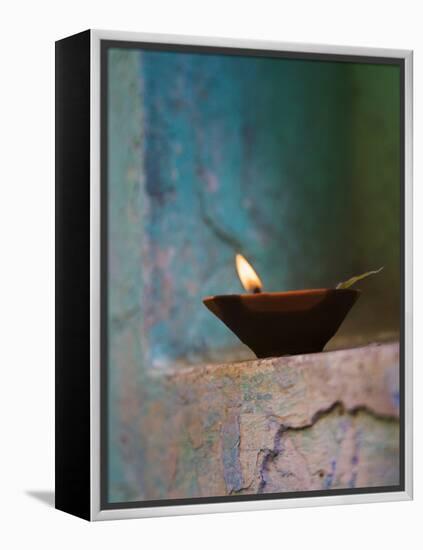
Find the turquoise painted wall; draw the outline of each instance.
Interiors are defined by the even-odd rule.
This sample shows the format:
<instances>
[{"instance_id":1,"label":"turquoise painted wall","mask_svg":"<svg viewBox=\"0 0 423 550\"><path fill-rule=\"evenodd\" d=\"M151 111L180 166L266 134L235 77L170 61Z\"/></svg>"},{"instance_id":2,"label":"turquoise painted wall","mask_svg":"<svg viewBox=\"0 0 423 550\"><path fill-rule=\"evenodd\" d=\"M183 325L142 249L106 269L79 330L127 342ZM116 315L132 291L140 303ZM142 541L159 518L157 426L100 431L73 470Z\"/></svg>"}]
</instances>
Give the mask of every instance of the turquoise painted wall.
<instances>
[{"instance_id":1,"label":"turquoise painted wall","mask_svg":"<svg viewBox=\"0 0 423 550\"><path fill-rule=\"evenodd\" d=\"M242 291L234 269L234 253L241 252L254 264L268 290L332 286L354 274L384 265L382 274L361 284L363 294L331 346L385 338L397 334L399 319L399 71L394 67L337 63L149 52L112 48L108 58L109 286L109 470L110 494L113 501L143 498L145 449L149 449L149 435L139 428L144 416L155 412L148 410L148 401L166 399L147 375L161 369L251 356L250 352L201 304L204 295Z\"/></svg>"},{"instance_id":2,"label":"turquoise painted wall","mask_svg":"<svg viewBox=\"0 0 423 550\"><path fill-rule=\"evenodd\" d=\"M111 328L135 315L139 328L139 340L146 363L154 368L219 359L248 353L231 333L206 310L200 301L204 295L242 291L234 269L233 255L240 251L254 264L268 290L331 286L355 273L385 264L384 274L368 284L368 296L378 293L379 306L389 309L389 316L378 310L373 299L360 300L367 315L360 316L358 304L344 334L360 332L361 317L366 318L366 331L395 329L398 300L399 199L398 176L399 72L395 67L213 55L115 50L109 52L109 70L110 274ZM395 296L386 297L387 288L392 288Z\"/></svg>"}]
</instances>

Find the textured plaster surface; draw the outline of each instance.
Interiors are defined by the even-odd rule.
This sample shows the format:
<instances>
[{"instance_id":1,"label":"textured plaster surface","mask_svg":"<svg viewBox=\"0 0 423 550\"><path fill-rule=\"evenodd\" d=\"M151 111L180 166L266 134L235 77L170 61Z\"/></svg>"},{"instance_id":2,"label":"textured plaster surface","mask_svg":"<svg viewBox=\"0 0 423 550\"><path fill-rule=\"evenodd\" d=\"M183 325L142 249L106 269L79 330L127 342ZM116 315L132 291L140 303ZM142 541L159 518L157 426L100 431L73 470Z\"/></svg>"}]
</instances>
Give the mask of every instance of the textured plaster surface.
<instances>
[{"instance_id":1,"label":"textured plaster surface","mask_svg":"<svg viewBox=\"0 0 423 550\"><path fill-rule=\"evenodd\" d=\"M138 420L127 418L127 437L118 444L126 458L125 471L130 474L120 489L126 499L158 499L214 496L397 485L399 481L399 353L397 344L383 344L347 350L300 356L278 358L192 368L167 374L149 375L139 398Z\"/></svg>"}]
</instances>

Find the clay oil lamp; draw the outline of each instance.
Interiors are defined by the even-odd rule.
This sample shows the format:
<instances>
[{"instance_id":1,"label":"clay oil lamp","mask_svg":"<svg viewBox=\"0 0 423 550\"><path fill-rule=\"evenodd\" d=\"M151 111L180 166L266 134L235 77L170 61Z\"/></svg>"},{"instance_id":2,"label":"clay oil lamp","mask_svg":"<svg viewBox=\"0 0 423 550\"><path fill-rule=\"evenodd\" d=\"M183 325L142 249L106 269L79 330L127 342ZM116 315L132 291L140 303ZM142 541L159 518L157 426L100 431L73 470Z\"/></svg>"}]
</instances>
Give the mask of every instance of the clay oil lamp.
<instances>
[{"instance_id":1,"label":"clay oil lamp","mask_svg":"<svg viewBox=\"0 0 423 550\"><path fill-rule=\"evenodd\" d=\"M282 292L263 292L262 282L253 268L242 255L236 254L236 268L241 282L247 293L211 296L203 299L205 306L225 324L239 339L253 351L258 358L320 352L337 331L350 310L360 295L360 290L348 288L357 281L374 272L369 272L340 284L335 288L297 290Z\"/></svg>"}]
</instances>

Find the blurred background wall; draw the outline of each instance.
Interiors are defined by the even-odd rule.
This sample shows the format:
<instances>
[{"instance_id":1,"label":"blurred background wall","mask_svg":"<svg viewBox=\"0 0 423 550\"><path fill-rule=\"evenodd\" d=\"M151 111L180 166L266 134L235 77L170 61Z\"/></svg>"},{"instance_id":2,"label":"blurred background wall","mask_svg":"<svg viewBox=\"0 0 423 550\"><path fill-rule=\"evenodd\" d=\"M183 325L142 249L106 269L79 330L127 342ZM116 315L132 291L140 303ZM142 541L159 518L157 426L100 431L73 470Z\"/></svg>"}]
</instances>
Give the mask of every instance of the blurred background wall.
<instances>
[{"instance_id":1,"label":"blurred background wall","mask_svg":"<svg viewBox=\"0 0 423 550\"><path fill-rule=\"evenodd\" d=\"M164 433L163 412L175 396L161 386L163 378L154 373L191 365L253 357L251 352L201 304L204 295L244 292L234 269L234 254L241 251L255 267L268 291L333 286L351 276L384 265L382 273L361 283L362 295L329 347L341 347L396 338L399 330L400 280L400 216L399 69L391 66L140 51L112 48L108 54L108 307L108 466L109 498L114 501L150 498L145 484L167 491L163 476L173 470L157 440ZM179 467L191 479L194 452L186 439L168 453L182 452ZM212 453L206 460L221 461L221 456Z\"/></svg>"},{"instance_id":2,"label":"blurred background wall","mask_svg":"<svg viewBox=\"0 0 423 550\"><path fill-rule=\"evenodd\" d=\"M109 336L112 372L115 347L123 346L126 359L131 355L138 369L170 367L253 356L202 304L203 296L243 292L234 268L234 254L241 251L255 267L268 291L337 286L338 282L362 272L384 266L382 273L358 285L364 292L329 348L396 337L399 329L400 246L400 136L399 69L393 66L196 54L111 49L108 57L109 275ZM119 343L123 326L133 331L129 342Z\"/></svg>"}]
</instances>

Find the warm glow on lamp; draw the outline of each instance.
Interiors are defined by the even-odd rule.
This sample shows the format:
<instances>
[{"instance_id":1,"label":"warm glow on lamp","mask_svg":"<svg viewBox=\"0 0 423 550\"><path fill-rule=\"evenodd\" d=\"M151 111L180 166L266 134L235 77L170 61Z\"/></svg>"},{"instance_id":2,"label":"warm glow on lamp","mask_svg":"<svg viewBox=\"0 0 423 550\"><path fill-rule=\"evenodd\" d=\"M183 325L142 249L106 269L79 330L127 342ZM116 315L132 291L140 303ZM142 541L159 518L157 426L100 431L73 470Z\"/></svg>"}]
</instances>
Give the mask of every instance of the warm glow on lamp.
<instances>
[{"instance_id":1,"label":"warm glow on lamp","mask_svg":"<svg viewBox=\"0 0 423 550\"><path fill-rule=\"evenodd\" d=\"M204 297L203 304L246 345L260 358L321 352L329 340L334 336L348 313L360 295L360 291L348 287L362 276L351 279L341 284L339 288L303 289L279 292L262 292L263 285L255 270L241 254L236 254L235 260L236 268L240 281L247 292L240 294L224 294Z\"/></svg>"}]
</instances>

